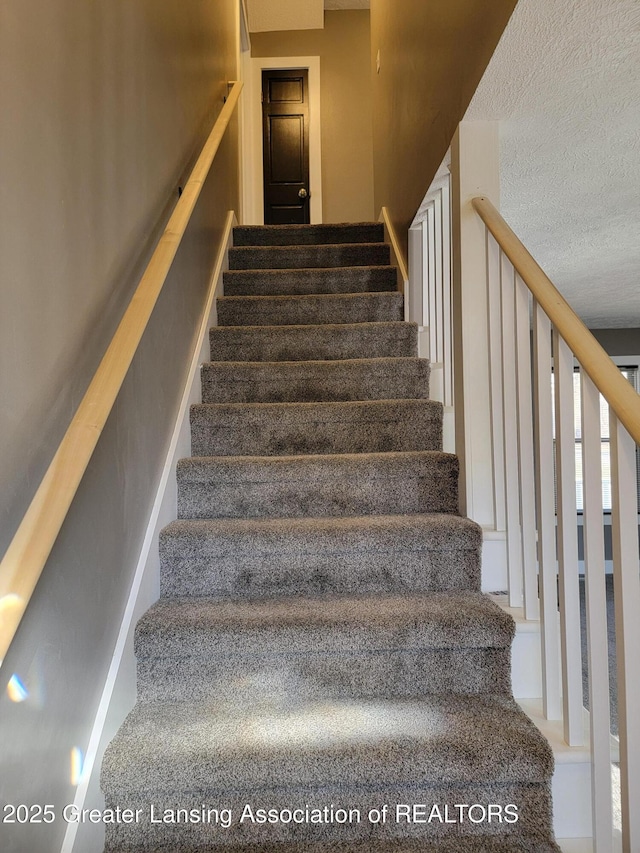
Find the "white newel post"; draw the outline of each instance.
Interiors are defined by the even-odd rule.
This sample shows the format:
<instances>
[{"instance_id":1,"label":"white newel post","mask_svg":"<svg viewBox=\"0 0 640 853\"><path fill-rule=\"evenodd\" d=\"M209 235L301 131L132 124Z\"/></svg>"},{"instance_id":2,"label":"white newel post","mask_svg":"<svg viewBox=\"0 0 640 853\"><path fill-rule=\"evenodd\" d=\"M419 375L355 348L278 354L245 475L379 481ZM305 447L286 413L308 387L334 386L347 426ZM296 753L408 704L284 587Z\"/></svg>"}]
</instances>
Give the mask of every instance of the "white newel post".
<instances>
[{"instance_id":1,"label":"white newel post","mask_svg":"<svg viewBox=\"0 0 640 853\"><path fill-rule=\"evenodd\" d=\"M502 430L502 411L497 411L495 401L502 400L500 371L491 370L492 363L488 330L491 317L487 284L487 239L484 225L471 206L472 197L486 195L499 207L499 142L497 122L461 122L454 136L451 161L452 189L454 328L454 360L456 367L455 408L456 414L456 448L461 464L460 486L462 511L482 526L484 531L483 564L483 590L490 591L507 589L507 566L504 495L504 467L502 452L498 453L493 438L494 429Z\"/></svg>"}]
</instances>

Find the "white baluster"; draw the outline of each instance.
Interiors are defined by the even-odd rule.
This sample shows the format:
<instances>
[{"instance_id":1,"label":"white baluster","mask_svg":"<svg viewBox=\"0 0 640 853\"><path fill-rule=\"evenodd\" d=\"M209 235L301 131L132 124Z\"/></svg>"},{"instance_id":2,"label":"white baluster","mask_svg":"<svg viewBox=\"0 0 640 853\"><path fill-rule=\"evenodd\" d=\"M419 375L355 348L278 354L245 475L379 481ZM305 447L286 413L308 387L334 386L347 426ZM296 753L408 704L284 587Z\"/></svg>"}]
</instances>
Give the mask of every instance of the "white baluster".
<instances>
[{"instance_id":1,"label":"white baluster","mask_svg":"<svg viewBox=\"0 0 640 853\"><path fill-rule=\"evenodd\" d=\"M582 745L584 740L583 720L580 620L577 532L575 427L574 410L574 383L573 354L555 329L553 335L554 365L557 505L557 534L563 690L563 706L564 736L567 743L572 746Z\"/></svg>"},{"instance_id":2,"label":"white baluster","mask_svg":"<svg viewBox=\"0 0 640 853\"><path fill-rule=\"evenodd\" d=\"M581 419L583 486L583 523L589 690L590 730L591 747L593 832L594 846L598 853L611 853L613 847L612 824L609 689L608 659L602 492L600 404L599 393L585 372L581 370Z\"/></svg>"},{"instance_id":3,"label":"white baluster","mask_svg":"<svg viewBox=\"0 0 640 853\"><path fill-rule=\"evenodd\" d=\"M623 851L633 853L640 850L640 585L638 542L638 517L635 443L610 409L611 470L612 480L612 533L614 576L614 593L616 632L618 719L620 743L620 765Z\"/></svg>"},{"instance_id":4,"label":"white baluster","mask_svg":"<svg viewBox=\"0 0 640 853\"><path fill-rule=\"evenodd\" d=\"M443 334L443 321L442 298L443 294L442 261L442 210L440 193L438 192L435 197L433 203L434 220L433 224L434 244L434 268L435 290L435 305L436 327L435 331L436 361L442 365L444 361Z\"/></svg>"},{"instance_id":5,"label":"white baluster","mask_svg":"<svg viewBox=\"0 0 640 853\"><path fill-rule=\"evenodd\" d=\"M429 335L429 350L432 363L438 363L437 350L437 327L438 323L436 289L437 285L436 278L436 255L437 249L435 241L435 215L433 202L428 206L427 217L424 223L426 242L426 250L425 254L428 285L428 296L427 303Z\"/></svg>"},{"instance_id":6,"label":"white baluster","mask_svg":"<svg viewBox=\"0 0 640 853\"><path fill-rule=\"evenodd\" d=\"M405 305L405 320L417 323L419 327L423 327L424 323L423 308L424 288L423 249L423 222L411 227L408 232L409 295L409 303Z\"/></svg>"},{"instance_id":7,"label":"white baluster","mask_svg":"<svg viewBox=\"0 0 640 853\"><path fill-rule=\"evenodd\" d=\"M516 307L516 343L518 415L518 442L520 485L520 513L525 619L536 621L539 617L539 605L536 548L535 495L534 451L531 371L531 328L529 304L529 290L518 274L515 287Z\"/></svg>"},{"instance_id":8,"label":"white baluster","mask_svg":"<svg viewBox=\"0 0 640 853\"><path fill-rule=\"evenodd\" d=\"M507 257L503 253L501 261L501 290L502 352L501 356L503 396L503 452L506 500L507 559L509 584L509 603L511 607L521 607L523 602L522 549L520 522L520 490L518 456L516 372L515 319L515 271Z\"/></svg>"},{"instance_id":9,"label":"white baluster","mask_svg":"<svg viewBox=\"0 0 640 853\"><path fill-rule=\"evenodd\" d=\"M422 286L423 290L422 307L422 311L420 323L428 333L428 328L430 319L429 314L429 242L428 223L426 217L421 224L422 250L422 271L423 279Z\"/></svg>"},{"instance_id":10,"label":"white baluster","mask_svg":"<svg viewBox=\"0 0 640 853\"><path fill-rule=\"evenodd\" d=\"M452 309L451 242L451 224L450 185L448 177L441 190L442 204L442 275L443 285L444 349L444 405L448 407L453 406L453 382Z\"/></svg>"},{"instance_id":11,"label":"white baluster","mask_svg":"<svg viewBox=\"0 0 640 853\"><path fill-rule=\"evenodd\" d=\"M551 394L551 328L549 319L539 305L534 301L534 415L536 452L536 496L538 543L539 582L542 649L543 711L546 719L559 720L562 716L562 707L560 685L560 658L557 597L556 540L554 495L553 445Z\"/></svg>"},{"instance_id":12,"label":"white baluster","mask_svg":"<svg viewBox=\"0 0 640 853\"><path fill-rule=\"evenodd\" d=\"M488 308L490 401L493 468L494 525L496 530L502 531L506 530L505 501L505 478L503 449L504 445L503 423L502 356L501 290L501 250L487 230L487 302Z\"/></svg>"}]
</instances>

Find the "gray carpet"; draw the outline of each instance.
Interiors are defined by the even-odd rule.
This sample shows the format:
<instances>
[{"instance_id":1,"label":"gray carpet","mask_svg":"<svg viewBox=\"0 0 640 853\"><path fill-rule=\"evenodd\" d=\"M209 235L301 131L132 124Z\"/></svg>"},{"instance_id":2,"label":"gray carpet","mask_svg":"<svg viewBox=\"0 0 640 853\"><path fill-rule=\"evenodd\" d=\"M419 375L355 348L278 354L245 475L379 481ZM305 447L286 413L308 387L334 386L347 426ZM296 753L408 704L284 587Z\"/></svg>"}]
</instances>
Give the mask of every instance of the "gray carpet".
<instances>
[{"instance_id":1,"label":"gray carpet","mask_svg":"<svg viewBox=\"0 0 640 853\"><path fill-rule=\"evenodd\" d=\"M219 326L294 325L314 325L332 323L347 323L397 321L403 320L403 298L401 294L377 292L366 294L323 294L272 296L263 295L251 296L221 297L216 304Z\"/></svg>"},{"instance_id":2,"label":"gray carpet","mask_svg":"<svg viewBox=\"0 0 640 853\"><path fill-rule=\"evenodd\" d=\"M139 810L136 821L107 824L107 853L224 851L241 853L490 852L548 853L558 850L552 837L550 783L553 765L551 749L512 698L509 676L513 620L480 592L481 528L458 514L458 462L442 450L442 406L428 399L429 364L417 356L416 326L402 322L402 302L379 224L237 228L218 312L220 325L210 331L212 361L203 368L203 403L191 408L192 457L178 463L178 518L160 533L161 597L137 625L138 701L104 755L102 784L108 806Z\"/></svg>"},{"instance_id":3,"label":"gray carpet","mask_svg":"<svg viewBox=\"0 0 640 853\"><path fill-rule=\"evenodd\" d=\"M387 266L364 266L346 267L339 270L332 268L320 268L281 270L230 270L223 273L225 295L230 297L234 296L289 295L353 293L388 292L396 290L397 274L395 268Z\"/></svg>"},{"instance_id":4,"label":"gray carpet","mask_svg":"<svg viewBox=\"0 0 640 853\"><path fill-rule=\"evenodd\" d=\"M351 400L403 399L414 398L426 399L429 395L429 364L426 359L412 358L364 358L360 359L287 362L220 362L203 364L202 373L202 403L245 402L339 402Z\"/></svg>"},{"instance_id":5,"label":"gray carpet","mask_svg":"<svg viewBox=\"0 0 640 853\"><path fill-rule=\"evenodd\" d=\"M232 270L263 269L286 269L384 265L390 262L390 250L388 245L380 243L342 243L333 245L269 246L247 246L231 248L229 254L229 265Z\"/></svg>"},{"instance_id":6,"label":"gray carpet","mask_svg":"<svg viewBox=\"0 0 640 853\"><path fill-rule=\"evenodd\" d=\"M255 362L292 361L412 357L417 357L417 325L398 321L385 322L363 322L355 324L341 324L237 327L214 327L210 333L211 352L215 355L215 361L251 361Z\"/></svg>"}]
</instances>

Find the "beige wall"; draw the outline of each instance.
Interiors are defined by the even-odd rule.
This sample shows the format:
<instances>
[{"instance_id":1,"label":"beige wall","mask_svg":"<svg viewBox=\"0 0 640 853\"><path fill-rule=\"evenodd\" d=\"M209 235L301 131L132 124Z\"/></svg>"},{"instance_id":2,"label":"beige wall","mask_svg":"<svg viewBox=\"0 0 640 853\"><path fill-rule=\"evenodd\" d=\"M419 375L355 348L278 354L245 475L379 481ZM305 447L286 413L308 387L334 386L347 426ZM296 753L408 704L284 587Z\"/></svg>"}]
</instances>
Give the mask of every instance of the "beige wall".
<instances>
[{"instance_id":1,"label":"beige wall","mask_svg":"<svg viewBox=\"0 0 640 853\"><path fill-rule=\"evenodd\" d=\"M373 153L371 99L369 11L363 10L325 12L325 29L251 34L252 57L303 56L320 56L323 220L329 222L369 220L374 217L373 196Z\"/></svg>"},{"instance_id":2,"label":"beige wall","mask_svg":"<svg viewBox=\"0 0 640 853\"><path fill-rule=\"evenodd\" d=\"M222 105L228 79L236 78L237 0L46 0L4 0L0 8L0 416L0 553L4 551L104 351L176 196L184 171ZM0 803L52 803L58 808L74 799L69 757L73 746L85 750L116 638L177 409L206 288L226 211L237 206L237 128L233 126L222 146L190 228L65 525L0 672ZM54 825L0 826L2 851L58 851L66 825L58 818ZM5 686L15 672L30 693L20 705L9 700Z\"/></svg>"},{"instance_id":3,"label":"beige wall","mask_svg":"<svg viewBox=\"0 0 640 853\"><path fill-rule=\"evenodd\" d=\"M516 0L420 0L371 0L371 15L374 139L375 209L386 205L406 247L406 231L447 150L456 127L462 117L515 5ZM375 74L375 58L379 49L381 64L380 74Z\"/></svg>"}]
</instances>

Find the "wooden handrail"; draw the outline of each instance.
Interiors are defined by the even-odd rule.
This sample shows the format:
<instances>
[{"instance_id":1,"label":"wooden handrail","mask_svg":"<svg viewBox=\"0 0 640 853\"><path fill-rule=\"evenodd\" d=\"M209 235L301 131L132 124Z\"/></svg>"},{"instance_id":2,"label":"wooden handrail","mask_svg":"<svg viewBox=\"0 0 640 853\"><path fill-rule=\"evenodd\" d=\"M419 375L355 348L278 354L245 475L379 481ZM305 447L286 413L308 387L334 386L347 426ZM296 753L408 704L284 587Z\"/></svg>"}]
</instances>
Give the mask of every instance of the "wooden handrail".
<instances>
[{"instance_id":1,"label":"wooden handrail","mask_svg":"<svg viewBox=\"0 0 640 853\"><path fill-rule=\"evenodd\" d=\"M561 336L567 343L577 359L636 443L640 445L640 397L557 289L487 197L477 197L472 200L473 206L501 248Z\"/></svg>"},{"instance_id":2,"label":"wooden handrail","mask_svg":"<svg viewBox=\"0 0 640 853\"><path fill-rule=\"evenodd\" d=\"M409 279L407 262L401 248L396 231L391 220L387 207L382 206L379 221L384 223L386 228L393 253L395 257L399 273L405 288Z\"/></svg>"},{"instance_id":3,"label":"wooden handrail","mask_svg":"<svg viewBox=\"0 0 640 853\"><path fill-rule=\"evenodd\" d=\"M106 352L0 565L0 664L4 658L46 563L121 387L162 289L214 159L236 106L242 87L242 82L234 82L224 105L196 162L134 294Z\"/></svg>"}]
</instances>

